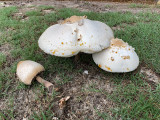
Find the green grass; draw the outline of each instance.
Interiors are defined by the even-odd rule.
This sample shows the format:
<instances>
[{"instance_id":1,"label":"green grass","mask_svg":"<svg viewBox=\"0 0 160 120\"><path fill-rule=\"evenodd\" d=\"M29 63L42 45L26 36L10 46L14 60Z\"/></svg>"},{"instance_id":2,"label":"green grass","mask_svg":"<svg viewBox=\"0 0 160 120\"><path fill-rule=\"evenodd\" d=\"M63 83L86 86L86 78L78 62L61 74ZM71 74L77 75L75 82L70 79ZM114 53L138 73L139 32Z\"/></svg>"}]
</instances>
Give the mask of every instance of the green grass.
<instances>
[{"instance_id":1,"label":"green grass","mask_svg":"<svg viewBox=\"0 0 160 120\"><path fill-rule=\"evenodd\" d=\"M96 109L95 108L97 115L98 113L98 116L104 120L116 120L116 119L112 117L108 114L103 112L100 112Z\"/></svg>"},{"instance_id":2,"label":"green grass","mask_svg":"<svg viewBox=\"0 0 160 120\"><path fill-rule=\"evenodd\" d=\"M117 104L117 108L112 109L114 116L118 117L116 118L120 117L123 119L133 119L142 118L146 120L147 119L153 119L157 120L160 118L159 113L160 113L159 104L160 95L159 97L160 89L160 88L158 85L156 89L157 90L152 91L151 88L150 88L143 86L140 87L136 85L132 84L126 86L125 87L120 85L118 87L117 85L117 90L112 93L111 95L107 96L108 97ZM144 89L146 90L143 90ZM142 91L144 92L141 92Z\"/></svg>"},{"instance_id":3,"label":"green grass","mask_svg":"<svg viewBox=\"0 0 160 120\"><path fill-rule=\"evenodd\" d=\"M38 5L38 10L44 10L55 9L53 8L55 7L51 6L40 5L39 7Z\"/></svg>"},{"instance_id":4,"label":"green grass","mask_svg":"<svg viewBox=\"0 0 160 120\"><path fill-rule=\"evenodd\" d=\"M129 6L129 8L148 8L150 6L147 4L141 4L131 3Z\"/></svg>"},{"instance_id":5,"label":"green grass","mask_svg":"<svg viewBox=\"0 0 160 120\"><path fill-rule=\"evenodd\" d=\"M53 115L51 108L53 107L54 103L52 103L47 110L43 110L43 107L40 113L38 115L35 111L33 114L31 118L31 119L38 120L42 120L40 119L46 120L50 120L54 117L54 113Z\"/></svg>"},{"instance_id":6,"label":"green grass","mask_svg":"<svg viewBox=\"0 0 160 120\"><path fill-rule=\"evenodd\" d=\"M6 56L2 53L0 53L0 66L4 65L3 64L6 60Z\"/></svg>"},{"instance_id":7,"label":"green grass","mask_svg":"<svg viewBox=\"0 0 160 120\"><path fill-rule=\"evenodd\" d=\"M46 9L52 9L52 7L44 6L40 6L38 10L26 12L26 15L30 18L23 22L18 19L13 18L12 15L19 9L15 7L12 7L0 9L0 29L4 34L0 38L0 46L6 43L10 44L13 48L11 51L11 61L6 61L6 55L0 53L0 98L10 99L10 96L15 97L11 94L19 90L25 90L34 88L41 91L44 96L46 96L45 90L43 86L35 82L33 83L32 87L26 86L18 81L15 74L16 70L16 66L19 61L28 59L36 61L40 63L45 67L46 71L43 72L42 77L48 80L48 76L50 75L54 76L52 80L54 80L57 84L62 85L69 83L70 81L74 81L74 76L81 71L83 71L83 67L77 68L72 58L62 58L48 55L39 49L37 42L41 34L51 25L59 20L64 19L73 15L87 15L89 19L102 21L112 27L119 25L125 28L122 30L115 30L114 32L116 37L120 38L127 42L134 47L137 53L140 58L140 65L152 69L155 73L160 74L160 36L159 31L160 25L159 23L160 15L155 13L143 13L133 14L129 12L125 13L115 12L102 13L86 12L81 12L77 10L69 9L67 8L58 10L54 13L44 14L39 10ZM110 110L114 116L108 116L108 113L102 113L97 110L97 114L104 119L110 118L111 119L116 119L120 118L125 119L142 119L146 120L153 119L157 120L160 119L159 113L160 101L159 95L160 91L160 86L155 84L155 89L151 89L147 82L145 82L144 77L139 72L134 74L134 72L122 74L116 74L108 73L99 69L96 71L105 75L107 79L110 78L112 82L114 82L116 90L111 94L108 94L102 90L97 90L94 85L90 87L89 91L95 92L101 92L106 94L106 98L112 100L115 104L115 108ZM42 109L41 113L33 113L32 118L38 120L41 118L46 119L50 119L54 113L49 109L46 111ZM9 119L14 118L14 111L12 104L9 104L11 109L7 109L2 112L0 110L0 118ZM93 62L91 55L82 55L82 56L79 62L83 64L85 62L89 62L88 67L97 67ZM45 98L46 102L52 102L58 93L50 98ZM124 79L128 81L127 85L122 85ZM56 80L54 74L59 75L60 79ZM8 65L4 67L1 66L4 62ZM124 27L124 23L126 24Z\"/></svg>"},{"instance_id":8,"label":"green grass","mask_svg":"<svg viewBox=\"0 0 160 120\"><path fill-rule=\"evenodd\" d=\"M35 10L26 12L26 15L29 16L41 16L43 14L39 11L33 11Z\"/></svg>"}]
</instances>

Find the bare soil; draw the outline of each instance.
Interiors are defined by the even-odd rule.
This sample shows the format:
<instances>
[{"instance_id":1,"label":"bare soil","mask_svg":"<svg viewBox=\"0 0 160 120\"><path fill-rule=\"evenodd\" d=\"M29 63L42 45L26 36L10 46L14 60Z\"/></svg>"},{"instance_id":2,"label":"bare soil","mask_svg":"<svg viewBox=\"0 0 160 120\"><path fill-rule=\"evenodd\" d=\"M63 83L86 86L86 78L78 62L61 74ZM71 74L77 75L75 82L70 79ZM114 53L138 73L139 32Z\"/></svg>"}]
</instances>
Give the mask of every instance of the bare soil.
<instances>
[{"instance_id":1,"label":"bare soil","mask_svg":"<svg viewBox=\"0 0 160 120\"><path fill-rule=\"evenodd\" d=\"M160 9L155 6L155 4L150 4L148 8L131 8L128 6L132 3L127 3L111 2L98 2L94 1L92 2L86 1L88 2L81 1L77 2L69 1L40 1L36 0L38 1L12 1L0 2L0 7L6 7L14 5L15 6L29 6L27 7L34 5L36 6L41 5L48 5L53 6L59 8L66 8L64 7L71 8L75 8L80 10L81 11L86 11L103 12L129 12L136 13L146 11L144 12L149 11L159 13L160 13Z\"/></svg>"},{"instance_id":2,"label":"bare soil","mask_svg":"<svg viewBox=\"0 0 160 120\"><path fill-rule=\"evenodd\" d=\"M12 47L8 44L3 44L5 45L0 46L0 52L6 55L6 56L10 54L11 48Z\"/></svg>"}]
</instances>

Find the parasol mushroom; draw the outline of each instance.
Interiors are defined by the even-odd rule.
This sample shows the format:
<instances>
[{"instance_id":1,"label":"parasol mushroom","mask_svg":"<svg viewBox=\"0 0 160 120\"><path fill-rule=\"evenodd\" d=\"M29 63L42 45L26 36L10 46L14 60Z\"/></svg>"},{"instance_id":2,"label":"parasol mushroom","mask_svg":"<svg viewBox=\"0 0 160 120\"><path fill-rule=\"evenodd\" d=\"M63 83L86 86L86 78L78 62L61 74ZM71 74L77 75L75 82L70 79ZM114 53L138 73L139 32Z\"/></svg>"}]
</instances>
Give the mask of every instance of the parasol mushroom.
<instances>
[{"instance_id":1,"label":"parasol mushroom","mask_svg":"<svg viewBox=\"0 0 160 120\"><path fill-rule=\"evenodd\" d=\"M116 38L111 40L111 44L110 47L100 52L96 53L92 55L94 62L102 69L109 72L119 72L117 73L125 72L129 72L134 70L138 67L139 63L139 59L136 53L133 48L123 41L123 40Z\"/></svg>"},{"instance_id":2,"label":"parasol mushroom","mask_svg":"<svg viewBox=\"0 0 160 120\"><path fill-rule=\"evenodd\" d=\"M53 25L46 30L44 32L40 37L38 41L38 44L41 49L46 53L57 56L64 57L70 57L76 55L80 52L88 53L90 54L101 51L102 50L110 46L110 40L114 37L113 32L110 27L105 24L101 22L87 19L87 17L85 16L73 16L69 18L68 18L59 24L57 24Z\"/></svg>"},{"instance_id":3,"label":"parasol mushroom","mask_svg":"<svg viewBox=\"0 0 160 120\"><path fill-rule=\"evenodd\" d=\"M31 83L33 79L34 78L36 77L36 79L38 82L42 84L47 88L49 92L52 92L53 88L53 84L43 79L39 76L36 76L36 75L41 72L44 71L44 67L40 64L36 62L30 60L26 60L24 61L20 61L17 65L17 69L16 73L20 81L27 85L31 85Z\"/></svg>"}]
</instances>

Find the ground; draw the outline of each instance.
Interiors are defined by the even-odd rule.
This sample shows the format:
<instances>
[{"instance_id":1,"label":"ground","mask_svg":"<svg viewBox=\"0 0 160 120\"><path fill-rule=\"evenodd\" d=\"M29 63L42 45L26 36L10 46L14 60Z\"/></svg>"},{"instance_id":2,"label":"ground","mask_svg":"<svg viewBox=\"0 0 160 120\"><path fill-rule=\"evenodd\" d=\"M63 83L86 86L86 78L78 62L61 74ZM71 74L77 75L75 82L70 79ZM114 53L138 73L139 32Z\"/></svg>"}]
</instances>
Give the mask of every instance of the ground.
<instances>
[{"instance_id":1,"label":"ground","mask_svg":"<svg viewBox=\"0 0 160 120\"><path fill-rule=\"evenodd\" d=\"M0 2L0 83L0 120L43 120L73 120L77 119L84 120L100 120L143 119L147 120L151 119L158 120L160 119L160 55L160 33L159 35L160 21L160 6L152 5L129 3L95 2L82 2L78 3L70 2L45 1L25 2L14 2ZM49 55L40 50L37 43L38 39L45 29L51 25L55 24L59 21L71 16L74 15L87 15L89 19L102 21L107 24L113 29L115 36L122 39L134 47L140 59L140 65L134 72L117 74L106 72L100 69L93 61L91 55L80 53L80 59L76 62L74 62L74 57L68 58L62 58ZM61 90L50 93L41 85L34 81L31 86L27 86L20 82L19 81L16 75L16 65L21 60L25 60L28 59L41 63L45 67L45 71L38 75L51 82ZM59 109L59 100L69 95L70 97L63 109Z\"/></svg>"}]
</instances>

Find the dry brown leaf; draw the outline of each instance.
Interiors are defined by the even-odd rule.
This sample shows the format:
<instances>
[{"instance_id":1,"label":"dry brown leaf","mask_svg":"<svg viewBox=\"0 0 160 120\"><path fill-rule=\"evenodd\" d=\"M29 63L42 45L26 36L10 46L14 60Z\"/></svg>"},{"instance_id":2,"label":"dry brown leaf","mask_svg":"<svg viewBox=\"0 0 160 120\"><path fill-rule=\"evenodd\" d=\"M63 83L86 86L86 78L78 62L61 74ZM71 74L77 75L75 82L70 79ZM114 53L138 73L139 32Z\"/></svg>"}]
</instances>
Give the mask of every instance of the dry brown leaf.
<instances>
[{"instance_id":1,"label":"dry brown leaf","mask_svg":"<svg viewBox=\"0 0 160 120\"><path fill-rule=\"evenodd\" d=\"M65 107L66 103L66 100L67 102L70 98L70 96L66 96L68 97L61 98L59 101L59 105L60 109L63 109Z\"/></svg>"}]
</instances>

